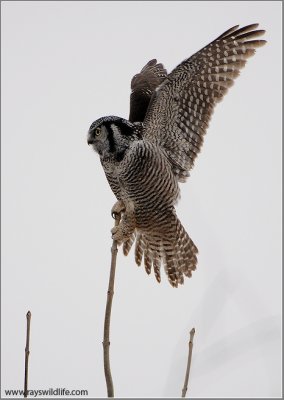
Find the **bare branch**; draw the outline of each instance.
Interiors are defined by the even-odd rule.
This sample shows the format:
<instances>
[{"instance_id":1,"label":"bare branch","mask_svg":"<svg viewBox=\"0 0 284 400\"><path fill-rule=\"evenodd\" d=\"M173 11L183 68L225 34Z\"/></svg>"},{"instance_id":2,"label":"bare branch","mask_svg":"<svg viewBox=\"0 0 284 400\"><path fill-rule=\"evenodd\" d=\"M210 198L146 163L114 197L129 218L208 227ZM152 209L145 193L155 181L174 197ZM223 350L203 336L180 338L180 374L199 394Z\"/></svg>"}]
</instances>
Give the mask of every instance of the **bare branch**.
<instances>
[{"instance_id":1,"label":"bare branch","mask_svg":"<svg viewBox=\"0 0 284 400\"><path fill-rule=\"evenodd\" d=\"M111 259L111 265L110 272L108 289L107 294L107 300L105 313L104 328L103 348L104 350L104 368L107 390L108 397L114 397L114 390L111 372L110 363L109 353L110 341L110 324L111 314L112 302L114 291L114 285L116 265L117 251L118 253L117 245L117 241L113 240L111 251L112 256ZM120 221L120 214L116 214L115 225L116 227Z\"/></svg>"},{"instance_id":2,"label":"bare branch","mask_svg":"<svg viewBox=\"0 0 284 400\"><path fill-rule=\"evenodd\" d=\"M184 384L182 391L182 396L183 398L187 395L186 394L188 387L188 383L190 370L192 354L193 344L193 340L195 332L195 328L192 328L191 332L190 330L190 335L189 348L187 365Z\"/></svg>"},{"instance_id":3,"label":"bare branch","mask_svg":"<svg viewBox=\"0 0 284 400\"><path fill-rule=\"evenodd\" d=\"M24 387L24 397L26 398L28 395L28 365L30 350L29 351L30 335L30 329L31 313L29 310L26 315L27 322L26 337L25 357L25 368Z\"/></svg>"}]
</instances>

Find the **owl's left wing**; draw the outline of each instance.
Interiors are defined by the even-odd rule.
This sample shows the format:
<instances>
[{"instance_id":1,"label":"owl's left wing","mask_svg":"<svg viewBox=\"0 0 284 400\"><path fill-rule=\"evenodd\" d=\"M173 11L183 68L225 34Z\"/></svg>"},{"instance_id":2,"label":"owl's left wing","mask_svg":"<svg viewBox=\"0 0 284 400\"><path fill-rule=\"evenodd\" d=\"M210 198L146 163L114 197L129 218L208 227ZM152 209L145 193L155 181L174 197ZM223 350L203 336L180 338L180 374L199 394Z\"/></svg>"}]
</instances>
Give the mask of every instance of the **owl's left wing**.
<instances>
[{"instance_id":1,"label":"owl's left wing","mask_svg":"<svg viewBox=\"0 0 284 400\"><path fill-rule=\"evenodd\" d=\"M166 70L161 63L157 63L157 59L153 59L148 62L143 68L140 73L136 74L132 79L131 83L130 110L129 121L134 122L143 122L153 93L158 86L163 82L167 75L167 71Z\"/></svg>"},{"instance_id":2,"label":"owl's left wing","mask_svg":"<svg viewBox=\"0 0 284 400\"><path fill-rule=\"evenodd\" d=\"M216 103L220 101L234 82L235 78L239 75L240 69L244 67L246 60L254 54L256 48L266 43L264 40L254 40L266 31L256 29L259 24L253 24L240 29L236 26L229 29L212 42L176 67L161 84L155 92L145 118L144 123L143 135L145 139L154 142L164 150L173 167L173 171L177 176L179 181L185 181L201 148L206 131Z\"/></svg>"}]
</instances>

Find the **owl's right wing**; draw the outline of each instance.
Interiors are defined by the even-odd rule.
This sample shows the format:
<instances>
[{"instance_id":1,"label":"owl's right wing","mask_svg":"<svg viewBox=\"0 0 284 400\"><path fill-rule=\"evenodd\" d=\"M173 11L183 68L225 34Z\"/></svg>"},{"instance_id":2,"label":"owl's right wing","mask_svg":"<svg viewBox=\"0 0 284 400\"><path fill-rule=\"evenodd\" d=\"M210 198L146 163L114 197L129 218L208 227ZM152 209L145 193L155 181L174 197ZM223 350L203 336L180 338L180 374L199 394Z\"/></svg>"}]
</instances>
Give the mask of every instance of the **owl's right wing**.
<instances>
[{"instance_id":1,"label":"owl's right wing","mask_svg":"<svg viewBox=\"0 0 284 400\"><path fill-rule=\"evenodd\" d=\"M157 60L153 59L148 62L143 68L140 73L136 74L132 79L131 83L130 110L129 121L134 122L143 122L153 93L158 86L163 82L167 75L167 71L166 70L161 63L157 64Z\"/></svg>"},{"instance_id":2,"label":"owl's right wing","mask_svg":"<svg viewBox=\"0 0 284 400\"><path fill-rule=\"evenodd\" d=\"M235 78L239 75L240 69L244 67L246 60L254 54L256 48L264 44L265 40L254 40L266 31L256 29L259 24L253 24L240 29L236 26L229 29L212 42L176 67L161 84L155 92L152 99L144 121L143 135L145 139L155 143L163 149L172 165L172 169L177 176L179 181L185 181L201 148L206 131L215 106L223 97L234 82Z\"/></svg>"}]
</instances>

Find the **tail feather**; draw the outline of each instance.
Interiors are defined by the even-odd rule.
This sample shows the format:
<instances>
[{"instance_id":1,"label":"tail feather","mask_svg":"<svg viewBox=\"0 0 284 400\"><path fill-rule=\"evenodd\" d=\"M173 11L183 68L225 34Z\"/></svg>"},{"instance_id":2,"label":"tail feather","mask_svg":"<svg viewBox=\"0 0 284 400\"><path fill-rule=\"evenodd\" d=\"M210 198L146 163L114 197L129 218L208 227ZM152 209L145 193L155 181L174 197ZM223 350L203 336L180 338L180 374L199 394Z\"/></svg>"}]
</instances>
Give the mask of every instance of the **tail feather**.
<instances>
[{"instance_id":1,"label":"tail feather","mask_svg":"<svg viewBox=\"0 0 284 400\"><path fill-rule=\"evenodd\" d=\"M145 245L144 247L143 235L140 233L139 232L136 239L135 252L135 260L137 265L140 266L142 261L144 250Z\"/></svg>"},{"instance_id":2,"label":"tail feather","mask_svg":"<svg viewBox=\"0 0 284 400\"><path fill-rule=\"evenodd\" d=\"M147 232L139 231L137 232L135 248L135 262L140 266L144 256L144 264L147 274L151 274L152 266L157 282L161 281L160 269L163 263L170 284L174 287L184 283L184 276L191 277L192 271L196 270L198 249L190 238L179 220L175 214L171 214L168 223L168 228L166 232ZM127 255L135 239L134 235L123 245L124 254Z\"/></svg>"},{"instance_id":3,"label":"tail feather","mask_svg":"<svg viewBox=\"0 0 284 400\"><path fill-rule=\"evenodd\" d=\"M160 271L161 265L161 257L157 251L153 252L153 267L156 280L160 283L161 281Z\"/></svg>"},{"instance_id":4,"label":"tail feather","mask_svg":"<svg viewBox=\"0 0 284 400\"><path fill-rule=\"evenodd\" d=\"M149 245L148 246L146 241L146 247L144 251L144 264L146 272L149 275L151 273L152 263L152 252Z\"/></svg>"},{"instance_id":5,"label":"tail feather","mask_svg":"<svg viewBox=\"0 0 284 400\"><path fill-rule=\"evenodd\" d=\"M135 240L135 232L134 232L127 241L123 242L123 252L125 256L127 256Z\"/></svg>"}]
</instances>

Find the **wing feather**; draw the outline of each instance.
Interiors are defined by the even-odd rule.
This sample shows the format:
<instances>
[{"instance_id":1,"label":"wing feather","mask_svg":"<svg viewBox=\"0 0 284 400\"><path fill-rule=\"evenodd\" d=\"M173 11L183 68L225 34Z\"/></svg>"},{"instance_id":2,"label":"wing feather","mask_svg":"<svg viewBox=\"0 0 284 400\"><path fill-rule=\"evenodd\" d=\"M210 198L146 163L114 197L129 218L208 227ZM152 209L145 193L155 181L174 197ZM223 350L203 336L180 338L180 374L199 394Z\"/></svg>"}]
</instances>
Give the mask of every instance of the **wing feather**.
<instances>
[{"instance_id":1,"label":"wing feather","mask_svg":"<svg viewBox=\"0 0 284 400\"><path fill-rule=\"evenodd\" d=\"M144 122L143 135L145 139L154 142L163 148L172 165L174 171L180 181L185 181L203 144L203 138L206 132L216 104L222 99L234 82L249 57L255 53L255 49L265 44L266 40L255 40L260 36L264 34L265 30L256 30L259 24L252 24L239 29L238 25L229 29L209 44L176 67L161 83L153 95Z\"/></svg>"},{"instance_id":2,"label":"wing feather","mask_svg":"<svg viewBox=\"0 0 284 400\"><path fill-rule=\"evenodd\" d=\"M161 63L157 63L157 59L153 59L148 62L143 68L140 73L135 75L132 79L131 84L130 109L129 121L134 122L143 122L145 116L149 105L150 100L154 91L162 82L166 78L167 74L166 70Z\"/></svg>"}]
</instances>

